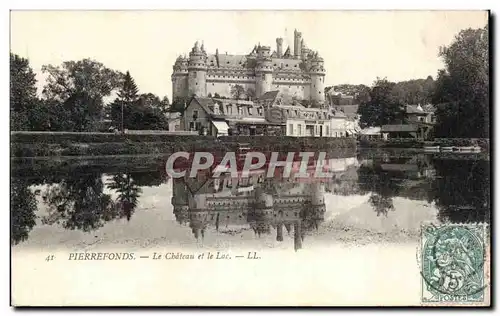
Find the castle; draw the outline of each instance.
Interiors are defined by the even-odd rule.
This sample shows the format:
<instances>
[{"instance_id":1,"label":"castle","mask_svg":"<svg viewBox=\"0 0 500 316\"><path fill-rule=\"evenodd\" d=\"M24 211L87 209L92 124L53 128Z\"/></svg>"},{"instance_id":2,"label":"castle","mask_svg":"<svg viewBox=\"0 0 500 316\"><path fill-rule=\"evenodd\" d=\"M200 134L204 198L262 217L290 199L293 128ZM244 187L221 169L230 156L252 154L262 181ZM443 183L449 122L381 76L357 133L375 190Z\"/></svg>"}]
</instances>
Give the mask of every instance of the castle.
<instances>
[{"instance_id":1,"label":"castle","mask_svg":"<svg viewBox=\"0 0 500 316\"><path fill-rule=\"evenodd\" d=\"M301 248L307 231L317 229L324 220L325 206L323 184L319 182L307 183L287 182L265 181L262 174L258 174L245 178L231 178L227 173L221 178L214 178L209 175L199 174L197 179L173 179L173 191L172 202L176 219L181 224L188 224L193 234L196 239L203 238L206 230L211 225L218 231L220 227L231 225L240 227L249 225L257 235L270 234L272 228L276 229L276 241L283 241L283 226L289 234L293 231L295 251Z\"/></svg>"},{"instance_id":2,"label":"castle","mask_svg":"<svg viewBox=\"0 0 500 316\"><path fill-rule=\"evenodd\" d=\"M217 48L215 54L207 54L203 42L200 46L197 41L189 54L189 58L181 56L178 57L173 67L172 82L172 89L173 98L188 98L192 96L205 97L219 95L223 97L232 97L231 88L237 85L243 86L245 95L249 98L258 98L270 91L278 91L283 98L311 101L318 104L324 104L325 100L324 89L324 80L325 76L324 61L319 54L306 47L301 32L295 30L293 52L289 46L283 54L283 38L276 38L276 50L272 52L269 46L256 45L248 55L238 55L220 54Z\"/></svg>"}]
</instances>

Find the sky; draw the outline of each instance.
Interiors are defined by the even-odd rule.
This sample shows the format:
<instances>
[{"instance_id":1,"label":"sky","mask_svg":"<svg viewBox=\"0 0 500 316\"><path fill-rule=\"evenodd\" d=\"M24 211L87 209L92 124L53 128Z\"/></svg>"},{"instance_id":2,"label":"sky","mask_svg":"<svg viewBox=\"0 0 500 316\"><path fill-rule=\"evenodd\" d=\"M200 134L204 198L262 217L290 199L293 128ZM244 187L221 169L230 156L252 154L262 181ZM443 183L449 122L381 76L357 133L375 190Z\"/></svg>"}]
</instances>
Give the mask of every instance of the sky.
<instances>
[{"instance_id":1,"label":"sky","mask_svg":"<svg viewBox=\"0 0 500 316\"><path fill-rule=\"evenodd\" d=\"M438 69L443 68L442 60L438 57L439 47L450 44L461 29L484 27L487 23L487 11L11 11L11 52L29 59L30 64L37 75L39 92L44 83L44 75L40 72L43 64L59 65L65 61L89 58L99 61L109 68L124 72L129 71L135 80L141 93L152 93L171 98L172 85L171 81L172 67L178 55L188 53L196 41L204 42L206 51L233 54L248 54L257 43L276 49L276 37L284 37L284 51L289 44L293 50L293 29L301 31L307 47L316 51L324 58L326 71L325 86L348 83L371 85L377 77L386 77L392 81L398 81L436 76Z\"/></svg>"}]
</instances>

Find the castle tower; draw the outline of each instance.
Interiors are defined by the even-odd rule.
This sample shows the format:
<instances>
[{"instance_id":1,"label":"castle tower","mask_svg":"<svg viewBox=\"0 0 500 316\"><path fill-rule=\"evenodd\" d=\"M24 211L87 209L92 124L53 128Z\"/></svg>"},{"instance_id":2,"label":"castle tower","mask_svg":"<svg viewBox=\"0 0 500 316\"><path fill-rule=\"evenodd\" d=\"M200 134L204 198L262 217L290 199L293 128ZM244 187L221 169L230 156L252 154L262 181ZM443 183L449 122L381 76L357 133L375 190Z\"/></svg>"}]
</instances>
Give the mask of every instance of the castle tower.
<instances>
[{"instance_id":1,"label":"castle tower","mask_svg":"<svg viewBox=\"0 0 500 316\"><path fill-rule=\"evenodd\" d=\"M177 221L181 224L187 223L189 218L188 213L189 208L188 203L188 190L183 180L178 178L176 179L172 179L172 194L171 203L173 206L173 212L175 216Z\"/></svg>"},{"instance_id":2,"label":"castle tower","mask_svg":"<svg viewBox=\"0 0 500 316\"><path fill-rule=\"evenodd\" d=\"M301 42L301 57L304 62L307 59L308 51L307 47L304 41L304 39L302 39Z\"/></svg>"},{"instance_id":3,"label":"castle tower","mask_svg":"<svg viewBox=\"0 0 500 316\"><path fill-rule=\"evenodd\" d=\"M172 96L174 100L178 98L182 98L187 97L188 85L188 59L180 55L176 60L176 61L173 67L173 72L171 77L172 85Z\"/></svg>"},{"instance_id":4,"label":"castle tower","mask_svg":"<svg viewBox=\"0 0 500 316\"><path fill-rule=\"evenodd\" d=\"M198 42L196 42L189 55L190 56L188 64L188 97L195 95L202 97L206 97L206 83L207 65L206 63L207 59L207 55L202 44L201 48L199 47Z\"/></svg>"},{"instance_id":5,"label":"castle tower","mask_svg":"<svg viewBox=\"0 0 500 316\"><path fill-rule=\"evenodd\" d=\"M283 54L283 38L277 38L276 40L277 48L276 53L277 51L277 58L282 58Z\"/></svg>"},{"instance_id":6,"label":"castle tower","mask_svg":"<svg viewBox=\"0 0 500 316\"><path fill-rule=\"evenodd\" d=\"M294 223L294 247L295 251L296 251L302 248L302 233L301 224L299 223Z\"/></svg>"},{"instance_id":7,"label":"castle tower","mask_svg":"<svg viewBox=\"0 0 500 316\"><path fill-rule=\"evenodd\" d=\"M303 220L303 224L310 229L318 229L320 223L324 221L324 216L326 211L326 207L324 199L324 193L322 185L319 181L311 184L311 205L304 209Z\"/></svg>"},{"instance_id":8,"label":"castle tower","mask_svg":"<svg viewBox=\"0 0 500 316\"><path fill-rule=\"evenodd\" d=\"M256 97L262 96L266 92L271 91L272 83L273 79L272 77L273 69L272 64L272 60L270 56L270 47L266 46L260 46L260 44L257 48L257 59L256 57L257 64L255 69L256 85Z\"/></svg>"},{"instance_id":9,"label":"castle tower","mask_svg":"<svg viewBox=\"0 0 500 316\"><path fill-rule=\"evenodd\" d=\"M277 228L276 227L277 231L276 240L279 241L283 241L283 223L278 223Z\"/></svg>"},{"instance_id":10,"label":"castle tower","mask_svg":"<svg viewBox=\"0 0 500 316\"><path fill-rule=\"evenodd\" d=\"M311 204L314 205L323 205L325 204L324 197L324 192L322 186L322 185L319 181L317 182L311 183L310 186L311 192L310 190L311 198Z\"/></svg>"},{"instance_id":11,"label":"castle tower","mask_svg":"<svg viewBox=\"0 0 500 316\"><path fill-rule=\"evenodd\" d=\"M302 33L295 30L294 33L294 58L296 59L300 59L302 55L301 56L302 40Z\"/></svg>"},{"instance_id":12,"label":"castle tower","mask_svg":"<svg viewBox=\"0 0 500 316\"><path fill-rule=\"evenodd\" d=\"M325 103L324 86L324 79L326 73L324 67L324 61L322 57L321 58L317 52L312 56L311 62L311 66L309 72L311 79L310 96L312 101L316 101L320 106Z\"/></svg>"},{"instance_id":13,"label":"castle tower","mask_svg":"<svg viewBox=\"0 0 500 316\"><path fill-rule=\"evenodd\" d=\"M206 210L190 210L189 219L190 217L190 223L189 225L191 229L192 233L197 240L201 237L203 239L206 226L207 228L208 211Z\"/></svg>"},{"instance_id":14,"label":"castle tower","mask_svg":"<svg viewBox=\"0 0 500 316\"><path fill-rule=\"evenodd\" d=\"M255 200L256 198L256 207L255 211L258 218L263 219L270 220L273 218L274 204L274 200L273 196L269 194L264 192L262 189L258 189L255 193L256 195Z\"/></svg>"}]
</instances>

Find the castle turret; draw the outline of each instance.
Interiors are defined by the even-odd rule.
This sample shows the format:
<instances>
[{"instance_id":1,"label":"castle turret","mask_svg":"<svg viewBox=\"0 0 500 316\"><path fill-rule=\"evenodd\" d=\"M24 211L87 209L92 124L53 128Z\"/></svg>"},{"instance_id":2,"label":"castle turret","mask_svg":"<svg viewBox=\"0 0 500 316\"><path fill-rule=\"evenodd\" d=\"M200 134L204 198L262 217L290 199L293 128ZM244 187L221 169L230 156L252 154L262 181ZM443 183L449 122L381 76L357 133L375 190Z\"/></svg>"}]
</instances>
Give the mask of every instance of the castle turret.
<instances>
[{"instance_id":1,"label":"castle turret","mask_svg":"<svg viewBox=\"0 0 500 316\"><path fill-rule=\"evenodd\" d=\"M182 97L182 98L187 96L188 86L188 59L180 55L176 60L176 61L173 67L173 72L171 77L172 83L172 92L173 100Z\"/></svg>"},{"instance_id":2,"label":"castle turret","mask_svg":"<svg viewBox=\"0 0 500 316\"><path fill-rule=\"evenodd\" d=\"M270 47L266 46L260 46L260 43L257 49L257 64L255 69L256 85L256 97L262 96L266 92L271 91L272 82L273 78L272 77L273 69L272 64L272 60L270 56Z\"/></svg>"},{"instance_id":3,"label":"castle turret","mask_svg":"<svg viewBox=\"0 0 500 316\"><path fill-rule=\"evenodd\" d=\"M206 209L190 209L189 212L189 225L195 238L198 239L201 237L203 238L205 229L208 225L208 210Z\"/></svg>"},{"instance_id":4,"label":"castle turret","mask_svg":"<svg viewBox=\"0 0 500 316\"><path fill-rule=\"evenodd\" d=\"M320 224L324 221L324 217L326 209L324 198L324 193L322 185L319 181L311 184L311 196L310 205L306 205L303 210L302 218L302 222L304 226L303 233L307 230L318 229Z\"/></svg>"},{"instance_id":5,"label":"castle turret","mask_svg":"<svg viewBox=\"0 0 500 316\"><path fill-rule=\"evenodd\" d=\"M309 51L304 41L304 39L302 39L301 42L301 57L303 61L307 60L308 55L308 51Z\"/></svg>"},{"instance_id":6,"label":"castle turret","mask_svg":"<svg viewBox=\"0 0 500 316\"><path fill-rule=\"evenodd\" d=\"M274 201L273 196L269 194L264 192L262 189L258 189L255 193L256 193L256 205L255 209L256 217L260 219L271 220L272 220L273 216L274 206Z\"/></svg>"},{"instance_id":7,"label":"castle turret","mask_svg":"<svg viewBox=\"0 0 500 316\"><path fill-rule=\"evenodd\" d=\"M190 56L188 64L188 92L189 96L195 95L201 97L206 97L206 91L207 57L203 44L200 49L198 42L196 42L189 55Z\"/></svg>"},{"instance_id":8,"label":"castle turret","mask_svg":"<svg viewBox=\"0 0 500 316\"><path fill-rule=\"evenodd\" d=\"M302 248L302 233L301 224L299 223L295 223L294 226L294 247L295 251L296 251Z\"/></svg>"},{"instance_id":9,"label":"castle turret","mask_svg":"<svg viewBox=\"0 0 500 316\"><path fill-rule=\"evenodd\" d=\"M277 54L277 58L282 58L283 54L283 38L277 38L276 40L277 48L276 52Z\"/></svg>"},{"instance_id":10,"label":"castle turret","mask_svg":"<svg viewBox=\"0 0 500 316\"><path fill-rule=\"evenodd\" d=\"M313 54L310 62L311 64L309 71L311 78L310 96L312 101L316 101L319 105L323 105L325 101L324 88L324 79L326 73L324 67L324 61L322 57L321 58L317 52Z\"/></svg>"},{"instance_id":11,"label":"castle turret","mask_svg":"<svg viewBox=\"0 0 500 316\"><path fill-rule=\"evenodd\" d=\"M277 226L276 230L277 230L276 240L279 241L283 241L283 223L278 223Z\"/></svg>"},{"instance_id":12,"label":"castle turret","mask_svg":"<svg viewBox=\"0 0 500 316\"><path fill-rule=\"evenodd\" d=\"M172 179L173 184L172 193L171 203L173 206L173 211L177 221L181 224L185 223L189 220L188 215L189 206L188 205L188 190L183 180L181 179Z\"/></svg>"},{"instance_id":13,"label":"castle turret","mask_svg":"<svg viewBox=\"0 0 500 316\"><path fill-rule=\"evenodd\" d=\"M301 54L302 37L302 33L295 30L294 33L294 58L296 59L300 59L302 55Z\"/></svg>"}]
</instances>

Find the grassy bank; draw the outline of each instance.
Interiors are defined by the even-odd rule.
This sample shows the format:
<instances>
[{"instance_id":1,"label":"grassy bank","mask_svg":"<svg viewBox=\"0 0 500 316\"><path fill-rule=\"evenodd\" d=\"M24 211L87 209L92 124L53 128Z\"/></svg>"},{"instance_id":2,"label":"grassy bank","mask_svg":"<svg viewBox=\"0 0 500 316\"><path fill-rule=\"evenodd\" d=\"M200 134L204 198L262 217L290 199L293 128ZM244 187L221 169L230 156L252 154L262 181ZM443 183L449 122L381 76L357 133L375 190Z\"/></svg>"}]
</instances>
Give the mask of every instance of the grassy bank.
<instances>
[{"instance_id":1,"label":"grassy bank","mask_svg":"<svg viewBox=\"0 0 500 316\"><path fill-rule=\"evenodd\" d=\"M211 136L141 134L126 135L106 133L37 133L11 133L11 157L97 156L112 155L139 155L143 154L158 155L170 154L179 151L185 151L192 152L197 151L224 152L237 150L243 144L255 151L267 152L272 151L284 152L295 151L323 151L336 153L340 157L354 156L356 151L356 141L351 138L290 137L256 136L229 136L216 138Z\"/></svg>"}]
</instances>

